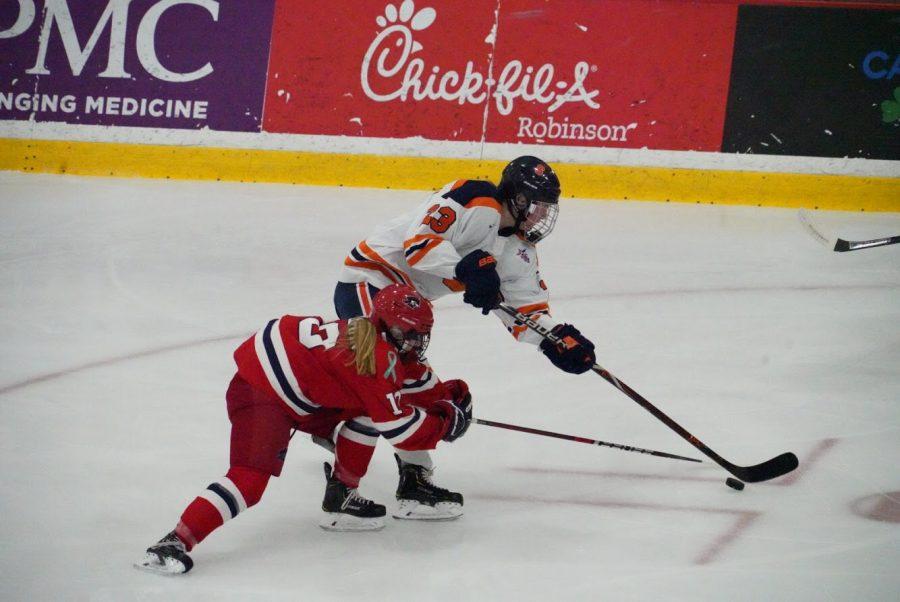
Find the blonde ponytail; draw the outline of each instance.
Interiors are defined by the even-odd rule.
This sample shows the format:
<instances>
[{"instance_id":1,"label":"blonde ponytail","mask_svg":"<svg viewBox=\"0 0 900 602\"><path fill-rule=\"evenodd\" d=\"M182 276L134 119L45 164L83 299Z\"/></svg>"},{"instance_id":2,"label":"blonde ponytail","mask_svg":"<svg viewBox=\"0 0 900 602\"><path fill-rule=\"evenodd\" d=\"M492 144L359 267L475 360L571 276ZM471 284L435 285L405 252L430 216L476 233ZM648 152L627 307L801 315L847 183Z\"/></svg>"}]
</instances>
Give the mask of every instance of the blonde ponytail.
<instances>
[{"instance_id":1,"label":"blonde ponytail","mask_svg":"<svg viewBox=\"0 0 900 602\"><path fill-rule=\"evenodd\" d=\"M370 320L364 317L350 319L348 324L343 342L344 346L354 353L354 359L349 363L354 363L358 374L365 376L375 375L375 356L374 352L378 334L376 327Z\"/></svg>"}]
</instances>

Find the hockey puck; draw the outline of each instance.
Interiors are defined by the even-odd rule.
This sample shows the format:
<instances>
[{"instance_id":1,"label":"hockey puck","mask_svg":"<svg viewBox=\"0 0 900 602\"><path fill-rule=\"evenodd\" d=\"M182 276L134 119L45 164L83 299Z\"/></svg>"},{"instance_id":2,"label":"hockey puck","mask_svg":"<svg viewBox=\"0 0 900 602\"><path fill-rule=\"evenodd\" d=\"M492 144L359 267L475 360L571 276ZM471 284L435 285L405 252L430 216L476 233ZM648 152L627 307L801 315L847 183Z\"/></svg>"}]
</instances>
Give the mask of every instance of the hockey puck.
<instances>
[{"instance_id":1,"label":"hockey puck","mask_svg":"<svg viewBox=\"0 0 900 602\"><path fill-rule=\"evenodd\" d=\"M744 489L745 485L743 482L737 479L728 477L725 482L728 486L736 490L740 491Z\"/></svg>"}]
</instances>

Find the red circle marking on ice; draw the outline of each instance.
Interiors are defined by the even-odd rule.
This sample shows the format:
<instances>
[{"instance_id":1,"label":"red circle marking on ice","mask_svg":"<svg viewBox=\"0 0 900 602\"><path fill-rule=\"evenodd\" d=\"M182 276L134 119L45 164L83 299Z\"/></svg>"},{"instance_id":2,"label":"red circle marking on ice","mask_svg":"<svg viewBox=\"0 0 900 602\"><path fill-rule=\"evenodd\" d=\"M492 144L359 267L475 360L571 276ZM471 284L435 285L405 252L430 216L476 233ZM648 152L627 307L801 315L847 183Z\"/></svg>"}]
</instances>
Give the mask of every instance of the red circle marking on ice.
<instances>
[{"instance_id":1,"label":"red circle marking on ice","mask_svg":"<svg viewBox=\"0 0 900 602\"><path fill-rule=\"evenodd\" d=\"M881 522L900 523L900 491L894 491L874 494L860 498L851 503L851 508L854 513L864 518Z\"/></svg>"}]
</instances>

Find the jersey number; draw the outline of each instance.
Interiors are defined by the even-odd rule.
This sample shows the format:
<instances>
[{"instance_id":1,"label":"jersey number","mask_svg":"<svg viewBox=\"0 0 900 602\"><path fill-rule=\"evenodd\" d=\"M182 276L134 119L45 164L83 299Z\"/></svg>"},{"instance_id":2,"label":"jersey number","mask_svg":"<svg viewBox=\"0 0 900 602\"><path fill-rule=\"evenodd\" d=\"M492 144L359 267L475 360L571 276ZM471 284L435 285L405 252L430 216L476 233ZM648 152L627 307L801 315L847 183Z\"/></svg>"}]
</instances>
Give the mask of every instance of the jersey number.
<instances>
[{"instance_id":1,"label":"jersey number","mask_svg":"<svg viewBox=\"0 0 900 602\"><path fill-rule=\"evenodd\" d=\"M395 415L402 415L402 410L398 406L398 402L399 394L391 392L386 394L386 396L390 404L392 410Z\"/></svg>"},{"instance_id":2,"label":"jersey number","mask_svg":"<svg viewBox=\"0 0 900 602\"><path fill-rule=\"evenodd\" d=\"M317 318L307 318L300 321L298 329L300 342L307 348L312 348L323 346L327 349L331 348L336 344L339 334L339 327L337 323L328 323L322 324Z\"/></svg>"},{"instance_id":3,"label":"jersey number","mask_svg":"<svg viewBox=\"0 0 900 602\"><path fill-rule=\"evenodd\" d=\"M445 233L456 220L457 216L455 211L448 207L435 204L429 208L428 213L422 223L431 227L432 230L437 233Z\"/></svg>"}]
</instances>

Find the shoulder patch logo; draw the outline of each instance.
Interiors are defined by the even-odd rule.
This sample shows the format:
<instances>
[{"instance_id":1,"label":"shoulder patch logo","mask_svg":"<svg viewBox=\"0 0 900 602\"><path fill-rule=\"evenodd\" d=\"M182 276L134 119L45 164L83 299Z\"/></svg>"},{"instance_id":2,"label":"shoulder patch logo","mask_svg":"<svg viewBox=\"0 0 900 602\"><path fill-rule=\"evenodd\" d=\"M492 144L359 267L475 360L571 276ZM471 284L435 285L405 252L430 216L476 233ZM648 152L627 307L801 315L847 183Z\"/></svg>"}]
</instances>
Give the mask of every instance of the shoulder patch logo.
<instances>
[{"instance_id":1,"label":"shoulder patch logo","mask_svg":"<svg viewBox=\"0 0 900 602\"><path fill-rule=\"evenodd\" d=\"M531 260L527 252L524 248L520 248L517 252L517 256L527 263L531 264Z\"/></svg>"}]
</instances>

